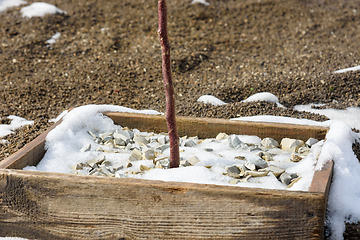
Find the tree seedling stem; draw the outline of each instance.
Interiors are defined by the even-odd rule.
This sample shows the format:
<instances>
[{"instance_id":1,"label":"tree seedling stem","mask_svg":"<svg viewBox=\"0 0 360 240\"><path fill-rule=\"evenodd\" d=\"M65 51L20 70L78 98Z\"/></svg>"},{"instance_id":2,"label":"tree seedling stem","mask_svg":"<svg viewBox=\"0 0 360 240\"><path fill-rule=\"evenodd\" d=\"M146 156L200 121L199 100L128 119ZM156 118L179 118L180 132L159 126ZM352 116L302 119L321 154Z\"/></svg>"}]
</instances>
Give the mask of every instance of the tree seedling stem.
<instances>
[{"instance_id":1,"label":"tree seedling stem","mask_svg":"<svg viewBox=\"0 0 360 240\"><path fill-rule=\"evenodd\" d=\"M159 19L158 32L161 45L162 55L162 71L166 101L166 118L169 137L170 145L170 168L174 168L179 167L180 162L179 145L179 140L176 123L175 112L175 97L171 71L171 66L170 49L171 49L168 38L167 29L167 11L166 0L158 0L158 15Z\"/></svg>"}]
</instances>

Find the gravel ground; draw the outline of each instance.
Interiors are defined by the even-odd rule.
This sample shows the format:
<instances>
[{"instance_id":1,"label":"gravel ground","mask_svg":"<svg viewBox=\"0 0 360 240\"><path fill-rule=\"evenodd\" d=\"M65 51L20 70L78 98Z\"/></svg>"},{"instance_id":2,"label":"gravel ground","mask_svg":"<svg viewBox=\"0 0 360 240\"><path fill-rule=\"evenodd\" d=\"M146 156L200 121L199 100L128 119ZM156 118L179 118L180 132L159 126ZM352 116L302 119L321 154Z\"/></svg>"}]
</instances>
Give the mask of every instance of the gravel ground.
<instances>
[{"instance_id":1,"label":"gravel ground","mask_svg":"<svg viewBox=\"0 0 360 240\"><path fill-rule=\"evenodd\" d=\"M272 0L221 0L208 0L209 6L198 4L192 5L190 0L173 0L168 2L169 20L169 35L172 48L172 68L175 87L177 115L224 118L265 114L311 119L321 121L328 120L325 116L295 111L291 109L296 104L325 103L327 108L345 108L351 106L360 106L359 89L360 71L334 75L335 70L360 65L359 51L360 33L360 0L347 1L343 0L294 0L290 1ZM49 15L42 18L22 18L18 8L13 8L0 14L0 123L9 123L7 115L15 115L35 121L34 125L22 128L5 137L10 143L0 148L0 160L18 150L49 127L48 120L57 116L64 110L87 104L115 104L137 109L152 109L164 112L165 102L161 72L161 54L157 31L157 1L134 0L110 1L82 0L47 0L68 14ZM287 109L279 108L274 104L264 102L248 103L239 102L257 92L272 92ZM220 107L215 107L195 101L203 94L213 95L230 104ZM346 239L356 239L360 237L358 224L347 225ZM49 47L45 41L57 32L61 33L59 41ZM354 146L354 151L359 151L359 147Z\"/></svg>"}]
</instances>

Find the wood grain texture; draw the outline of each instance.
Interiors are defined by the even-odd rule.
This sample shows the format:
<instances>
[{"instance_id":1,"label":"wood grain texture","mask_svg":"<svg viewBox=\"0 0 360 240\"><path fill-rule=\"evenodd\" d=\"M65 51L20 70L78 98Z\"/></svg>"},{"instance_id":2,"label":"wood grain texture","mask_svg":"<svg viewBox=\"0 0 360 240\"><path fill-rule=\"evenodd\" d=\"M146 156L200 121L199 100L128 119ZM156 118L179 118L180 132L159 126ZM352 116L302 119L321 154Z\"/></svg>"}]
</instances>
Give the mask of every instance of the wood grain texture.
<instances>
[{"instance_id":1,"label":"wood grain texture","mask_svg":"<svg viewBox=\"0 0 360 240\"><path fill-rule=\"evenodd\" d=\"M271 190L185 183L154 181L134 179L126 179L24 171L9 168L22 168L29 164L37 164L43 156L46 135L49 129L14 155L0 163L4 169L0 169L0 236L15 236L33 239L270 239L322 239L327 199L332 173L332 165L326 165L322 171L316 172L309 192L297 192L282 190ZM194 134L201 138L214 137L219 133L257 135L261 137L271 137L277 140L288 137L306 140L310 137L324 139L328 128L281 124L245 122L217 119L177 117L180 135ZM166 132L166 121L164 116L154 116L124 113L106 113L117 124L145 131Z\"/></svg>"},{"instance_id":2,"label":"wood grain texture","mask_svg":"<svg viewBox=\"0 0 360 240\"><path fill-rule=\"evenodd\" d=\"M197 136L200 138L205 138L216 137L217 133L224 132L229 134L252 135L260 136L260 138L271 137L280 142L283 137L302 139L301 140L306 141L311 137L318 139L324 139L326 134L329 129L325 127L300 125L293 124L271 123L252 122L232 120L210 118L178 117L176 117L179 136L189 135L190 136ZM127 113L107 112L106 115L112 119L113 119L114 123L131 128L136 128L142 131L167 132L165 115L150 115Z\"/></svg>"},{"instance_id":3,"label":"wood grain texture","mask_svg":"<svg viewBox=\"0 0 360 240\"><path fill-rule=\"evenodd\" d=\"M245 188L210 185L142 180L136 179L125 179L25 171L24 170L0 170L0 236L6 236L15 235L21 237L44 239L139 239L147 238L156 239L267 239L271 238L282 239L320 239L322 234L321 230L324 218L324 195L320 193L299 192Z\"/></svg>"},{"instance_id":4,"label":"wood grain texture","mask_svg":"<svg viewBox=\"0 0 360 240\"><path fill-rule=\"evenodd\" d=\"M323 192L325 193L329 191L332 177L333 172L333 168L334 164L333 161L330 161L326 163L321 170L316 171L313 178L309 192Z\"/></svg>"},{"instance_id":5,"label":"wood grain texture","mask_svg":"<svg viewBox=\"0 0 360 240\"><path fill-rule=\"evenodd\" d=\"M320 192L324 193L324 197L323 201L324 201L323 205L327 207L327 203L331 184L332 180L333 171L334 163L333 161L330 161L325 164L321 170L315 171L313 179L309 189L309 192ZM320 232L324 232L325 228L324 224ZM326 207L324 210L324 216L326 216Z\"/></svg>"}]
</instances>

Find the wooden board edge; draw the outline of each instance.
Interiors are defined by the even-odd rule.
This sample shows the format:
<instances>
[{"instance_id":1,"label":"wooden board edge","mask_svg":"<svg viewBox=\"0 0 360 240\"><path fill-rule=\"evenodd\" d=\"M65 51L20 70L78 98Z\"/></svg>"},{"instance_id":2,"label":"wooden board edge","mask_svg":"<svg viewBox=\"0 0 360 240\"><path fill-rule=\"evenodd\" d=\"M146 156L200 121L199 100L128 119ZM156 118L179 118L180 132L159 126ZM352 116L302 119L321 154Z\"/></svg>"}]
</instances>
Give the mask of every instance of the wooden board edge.
<instances>
[{"instance_id":1,"label":"wooden board edge","mask_svg":"<svg viewBox=\"0 0 360 240\"><path fill-rule=\"evenodd\" d=\"M292 128L313 129L327 131L330 129L328 127L318 126L306 125L286 123L268 122L250 121L236 120L232 119L214 118L200 117L180 116L176 116L177 120L189 122L190 121L197 121L205 123L210 123L214 122L215 124L226 123L226 124L231 123L235 123L241 125L241 124L246 125L264 125L272 127L281 128L284 126ZM103 114L109 117L114 120L115 118L115 124L117 121L117 119L125 117L127 118L150 119L156 119L159 121L167 122L166 121L165 115L156 115L136 113L122 112L103 112Z\"/></svg>"},{"instance_id":2,"label":"wooden board edge","mask_svg":"<svg viewBox=\"0 0 360 240\"><path fill-rule=\"evenodd\" d=\"M328 200L329 193L332 180L332 179L334 164L333 160L331 160L326 163L320 171L315 171L309 190L310 193L319 193L323 194L323 204L325 207L323 211L324 219L325 221L326 212L326 208ZM321 232L324 233L325 231L325 225L321 223ZM324 234L322 234L320 238L320 239L324 239Z\"/></svg>"},{"instance_id":3,"label":"wooden board edge","mask_svg":"<svg viewBox=\"0 0 360 240\"><path fill-rule=\"evenodd\" d=\"M334 162L331 160L326 163L321 170L317 171L315 171L313 179L309 189L309 192L316 192L323 193L327 196L330 189L331 182L333 173Z\"/></svg>"},{"instance_id":4,"label":"wooden board edge","mask_svg":"<svg viewBox=\"0 0 360 240\"><path fill-rule=\"evenodd\" d=\"M311 136L318 139L324 139L329 129L328 127L278 123L264 122L241 121L237 120L213 118L204 118L181 116L176 117L179 134L181 136L186 128L192 123L196 123L196 127L193 127L194 135L198 135L199 138L214 137L220 132L228 130L236 132L243 135L259 135L260 138L268 137L275 134L284 136L284 137L288 135L289 138L297 138L306 141L308 136ZM111 118L115 124L123 125L134 129L136 125L140 123L147 126L151 126L154 130L154 132L167 132L165 115L150 115L134 113L114 112L104 112L103 114ZM201 132L207 132L207 135L200 136ZM278 142L281 138L274 136ZM144 129L138 129L141 131Z\"/></svg>"},{"instance_id":5,"label":"wooden board edge","mask_svg":"<svg viewBox=\"0 0 360 240\"><path fill-rule=\"evenodd\" d=\"M287 197L291 198L296 197L314 199L323 199L323 194L318 192L298 191L294 191L283 189L273 189L245 187L221 185L184 182L140 179L136 178L120 178L101 176L78 175L74 174L50 172L30 171L15 169L0 169L0 180L0 193L3 189L1 187L6 185L7 177L3 176L8 176L27 179L52 179L58 181L67 181L69 186L73 183L80 184L88 184L90 185L95 183L103 185L109 185L118 184L122 186L141 186L147 188L162 188L174 194L183 194L190 190L206 192L216 192L220 194L229 194L233 193L240 194L253 194L261 196L272 196L276 198L280 198Z\"/></svg>"},{"instance_id":6,"label":"wooden board edge","mask_svg":"<svg viewBox=\"0 0 360 240\"><path fill-rule=\"evenodd\" d=\"M58 125L60 124L62 120L59 120L42 133L37 137L15 153L4 159L0 163L0 169L6 169L10 168L17 169L21 169L29 165L34 166L40 161L43 156L45 152L44 148L47 134Z\"/></svg>"}]
</instances>

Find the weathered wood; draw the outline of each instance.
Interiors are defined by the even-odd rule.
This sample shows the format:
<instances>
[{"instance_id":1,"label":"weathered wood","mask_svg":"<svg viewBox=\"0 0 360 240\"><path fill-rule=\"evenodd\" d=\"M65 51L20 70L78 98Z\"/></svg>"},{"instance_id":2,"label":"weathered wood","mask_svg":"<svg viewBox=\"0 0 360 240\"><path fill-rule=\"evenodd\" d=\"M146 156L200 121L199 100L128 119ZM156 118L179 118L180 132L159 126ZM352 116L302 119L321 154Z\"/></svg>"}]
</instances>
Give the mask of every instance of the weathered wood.
<instances>
[{"instance_id":1,"label":"weathered wood","mask_svg":"<svg viewBox=\"0 0 360 240\"><path fill-rule=\"evenodd\" d=\"M5 169L0 171L0 236L7 236L12 235L42 239L62 238L67 239L139 239L143 238L162 239L268 239L272 238L281 239L317 239L321 237L321 228L324 218L324 195L320 193L299 192L245 188L210 185L142 180L138 179L124 179L26 171Z\"/></svg>"},{"instance_id":2,"label":"weathered wood","mask_svg":"<svg viewBox=\"0 0 360 240\"><path fill-rule=\"evenodd\" d=\"M327 199L332 173L332 162L325 165L322 171L316 172L309 192L297 192L282 190L274 190L169 182L132 179L124 179L24 171L8 168L22 168L28 165L36 165L41 159L44 153L45 138L50 129L13 155L1 162L0 167L8 169L0 170L0 236L14 236L41 239L139 239L143 238L162 239L267 239L271 238L282 239L322 239ZM306 140L310 137L321 139L325 138L327 128L284 124L260 123L213 119L177 117L180 135L197 135L201 138L214 137L219 133L257 135L261 137L271 137L279 141L282 137L288 137ZM167 132L165 116L155 116L127 113L105 113L117 124L144 131Z\"/></svg>"},{"instance_id":3,"label":"weathered wood","mask_svg":"<svg viewBox=\"0 0 360 240\"><path fill-rule=\"evenodd\" d=\"M322 192L324 195L323 201L323 205L326 206L327 204L330 188L332 179L334 163L333 161L328 161L323 167L320 171L315 171L313 179L309 189L309 192L318 192L318 193ZM324 232L325 228L324 223L321 227L321 232ZM326 216L326 207L324 210L324 216Z\"/></svg>"},{"instance_id":4,"label":"weathered wood","mask_svg":"<svg viewBox=\"0 0 360 240\"><path fill-rule=\"evenodd\" d=\"M329 191L330 187L333 170L333 161L330 161L326 163L320 171L316 171L313 178L309 192L323 192L325 193Z\"/></svg>"},{"instance_id":5,"label":"weathered wood","mask_svg":"<svg viewBox=\"0 0 360 240\"><path fill-rule=\"evenodd\" d=\"M180 136L189 135L196 135L200 138L204 138L215 137L220 132L224 132L229 134L252 135L260 136L260 138L271 137L280 142L283 137L300 139L306 141L311 137L318 139L324 139L329 128L324 127L276 123L268 123L254 122L231 120L210 118L178 117L176 117L177 122L178 132ZM131 128L136 128L142 131L167 132L165 116L161 115L151 115L128 113L109 112L104 114L114 120L114 123Z\"/></svg>"}]
</instances>

